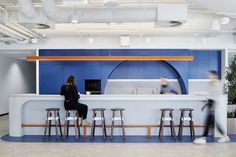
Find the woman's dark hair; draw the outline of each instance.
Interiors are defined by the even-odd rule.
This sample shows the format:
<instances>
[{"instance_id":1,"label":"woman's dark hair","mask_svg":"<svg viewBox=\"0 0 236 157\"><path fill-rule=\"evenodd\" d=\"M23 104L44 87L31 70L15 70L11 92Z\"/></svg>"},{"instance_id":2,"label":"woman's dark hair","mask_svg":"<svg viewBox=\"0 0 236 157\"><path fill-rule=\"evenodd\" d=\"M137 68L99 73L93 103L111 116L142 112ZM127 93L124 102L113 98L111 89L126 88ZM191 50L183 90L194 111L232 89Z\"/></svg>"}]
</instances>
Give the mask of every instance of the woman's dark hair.
<instances>
[{"instance_id":1,"label":"woman's dark hair","mask_svg":"<svg viewBox=\"0 0 236 157\"><path fill-rule=\"evenodd\" d=\"M71 76L68 77L67 82L68 85L75 85L75 77L71 75Z\"/></svg>"},{"instance_id":2,"label":"woman's dark hair","mask_svg":"<svg viewBox=\"0 0 236 157\"><path fill-rule=\"evenodd\" d=\"M71 86L75 85L75 83L76 81L74 76L72 75L70 75L67 80L66 84L67 84L66 89L67 93L69 90L70 92Z\"/></svg>"}]
</instances>

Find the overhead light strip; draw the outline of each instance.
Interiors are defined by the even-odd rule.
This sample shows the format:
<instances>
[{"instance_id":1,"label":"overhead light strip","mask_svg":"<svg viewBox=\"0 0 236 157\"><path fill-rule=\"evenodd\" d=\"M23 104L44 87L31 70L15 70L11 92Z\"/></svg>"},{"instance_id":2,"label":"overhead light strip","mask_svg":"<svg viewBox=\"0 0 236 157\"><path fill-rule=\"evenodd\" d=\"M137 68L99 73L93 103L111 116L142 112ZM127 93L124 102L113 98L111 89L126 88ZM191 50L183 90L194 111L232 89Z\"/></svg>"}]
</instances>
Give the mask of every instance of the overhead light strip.
<instances>
[{"instance_id":1,"label":"overhead light strip","mask_svg":"<svg viewBox=\"0 0 236 157\"><path fill-rule=\"evenodd\" d=\"M178 61L190 61L194 60L194 56L28 56L27 55L26 60L31 61L37 61L35 60L44 61L120 61L124 60L133 61L152 61L159 60Z\"/></svg>"}]
</instances>

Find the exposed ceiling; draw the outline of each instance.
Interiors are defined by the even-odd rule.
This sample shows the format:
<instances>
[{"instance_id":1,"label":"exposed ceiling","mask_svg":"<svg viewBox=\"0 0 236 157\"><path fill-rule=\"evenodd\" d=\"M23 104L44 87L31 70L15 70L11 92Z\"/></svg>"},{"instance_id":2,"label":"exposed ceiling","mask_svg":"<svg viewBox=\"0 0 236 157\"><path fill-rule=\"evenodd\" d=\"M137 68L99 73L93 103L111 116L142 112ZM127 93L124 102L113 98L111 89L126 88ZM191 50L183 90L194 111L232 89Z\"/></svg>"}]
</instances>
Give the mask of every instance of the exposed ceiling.
<instances>
[{"instance_id":1,"label":"exposed ceiling","mask_svg":"<svg viewBox=\"0 0 236 157\"><path fill-rule=\"evenodd\" d=\"M187 20L183 22L183 24L177 27L166 27L157 22L153 21L139 22L114 22L78 23L74 24L70 22L56 22L52 20L46 20L45 24L49 25L51 27L47 29L39 29L35 23L40 23L36 21L30 24L20 23L43 37L51 38L49 37L72 36L80 36L84 37L91 36L117 36L124 35L139 36L162 35L186 35L193 36L197 35L206 37L219 35L224 34L229 34L236 33L236 20L233 18L236 13L236 9L232 10L232 7L236 6L236 0L207 0L209 1L203 0L119 0L119 8L128 8L128 9L148 7L152 8L162 4L187 4L188 8L188 16ZM88 0L88 4L83 4L63 3L70 0L56 0L56 8L64 10L69 10L73 12L78 12L83 9L89 9L93 8L95 10L101 8L107 9L108 7L103 7L103 0ZM17 0L0 0L0 4L7 10L9 18L19 23L19 13L20 9ZM217 18L220 23L221 17L230 17L230 23L226 25L221 25L221 28L216 30L212 29L212 21ZM34 8L42 9L42 0L32 0ZM102 16L100 15L96 15L96 11L93 16ZM230 7L224 7L226 6L232 6Z\"/></svg>"}]
</instances>

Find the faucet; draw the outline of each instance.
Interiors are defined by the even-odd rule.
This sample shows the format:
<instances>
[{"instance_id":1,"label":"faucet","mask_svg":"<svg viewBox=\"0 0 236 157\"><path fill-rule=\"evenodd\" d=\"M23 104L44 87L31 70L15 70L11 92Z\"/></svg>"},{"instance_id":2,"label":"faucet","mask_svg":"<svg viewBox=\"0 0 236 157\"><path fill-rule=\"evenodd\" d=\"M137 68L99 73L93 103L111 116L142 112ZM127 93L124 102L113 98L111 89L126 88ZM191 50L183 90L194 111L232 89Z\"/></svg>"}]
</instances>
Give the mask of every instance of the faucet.
<instances>
[{"instance_id":1,"label":"faucet","mask_svg":"<svg viewBox=\"0 0 236 157\"><path fill-rule=\"evenodd\" d=\"M131 92L132 96L134 94L134 90L132 90Z\"/></svg>"},{"instance_id":2,"label":"faucet","mask_svg":"<svg viewBox=\"0 0 236 157\"><path fill-rule=\"evenodd\" d=\"M156 94L158 94L158 88L156 88Z\"/></svg>"}]
</instances>

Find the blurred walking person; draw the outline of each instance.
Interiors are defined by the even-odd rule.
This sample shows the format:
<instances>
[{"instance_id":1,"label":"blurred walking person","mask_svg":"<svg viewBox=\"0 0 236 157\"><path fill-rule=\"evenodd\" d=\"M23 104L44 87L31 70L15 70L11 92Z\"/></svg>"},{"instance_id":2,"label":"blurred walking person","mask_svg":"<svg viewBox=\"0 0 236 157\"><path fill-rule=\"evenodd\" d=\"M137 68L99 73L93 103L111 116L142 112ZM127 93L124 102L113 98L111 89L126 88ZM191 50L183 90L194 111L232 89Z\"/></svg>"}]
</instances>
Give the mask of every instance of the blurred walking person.
<instances>
[{"instance_id":1,"label":"blurred walking person","mask_svg":"<svg viewBox=\"0 0 236 157\"><path fill-rule=\"evenodd\" d=\"M210 80L208 88L208 100L206 104L202 107L202 112L206 107L207 111L207 115L205 123L205 126L202 137L195 139L194 142L196 144L206 144L206 139L208 135L210 129L213 129L215 127L221 133L222 137L219 139L218 140L219 143L223 143L231 141L225 132L222 128L216 120L215 122L215 112L216 104L219 103L217 100L220 96L221 92L221 87L220 83L218 79L217 72L215 71L209 71L209 78ZM213 128L211 128L212 126Z\"/></svg>"}]
</instances>

